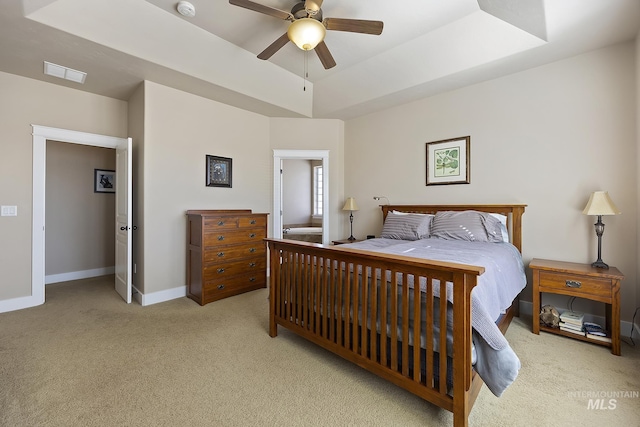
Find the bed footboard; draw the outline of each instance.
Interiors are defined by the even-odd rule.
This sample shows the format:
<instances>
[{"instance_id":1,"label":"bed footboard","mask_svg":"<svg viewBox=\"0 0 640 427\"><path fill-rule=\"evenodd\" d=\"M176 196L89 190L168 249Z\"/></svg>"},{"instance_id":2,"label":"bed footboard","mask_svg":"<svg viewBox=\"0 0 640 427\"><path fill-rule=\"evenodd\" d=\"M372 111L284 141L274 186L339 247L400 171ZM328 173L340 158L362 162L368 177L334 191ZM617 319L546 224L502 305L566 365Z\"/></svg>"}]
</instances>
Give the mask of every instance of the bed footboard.
<instances>
[{"instance_id":1,"label":"bed footboard","mask_svg":"<svg viewBox=\"0 0 640 427\"><path fill-rule=\"evenodd\" d=\"M267 238L270 255L270 302L269 333L274 338L280 325L440 407L453 412L455 426L466 426L469 412L482 383L472 369L471 291L477 283L477 277L485 271L482 267L395 256L362 250ZM440 326L452 323L452 334L440 333ZM453 292L452 304L445 297ZM453 283L447 295L447 282Z\"/></svg>"}]
</instances>

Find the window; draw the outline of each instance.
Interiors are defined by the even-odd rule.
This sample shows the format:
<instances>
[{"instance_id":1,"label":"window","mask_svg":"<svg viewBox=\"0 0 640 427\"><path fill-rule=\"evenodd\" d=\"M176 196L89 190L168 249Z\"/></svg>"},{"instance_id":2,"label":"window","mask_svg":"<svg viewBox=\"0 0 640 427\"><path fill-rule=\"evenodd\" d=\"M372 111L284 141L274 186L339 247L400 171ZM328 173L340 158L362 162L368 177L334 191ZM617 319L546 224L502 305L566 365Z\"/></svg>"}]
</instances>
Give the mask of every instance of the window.
<instances>
[{"instance_id":1,"label":"window","mask_svg":"<svg viewBox=\"0 0 640 427\"><path fill-rule=\"evenodd\" d=\"M314 166L313 169L313 216L322 216L323 212L323 173L322 166Z\"/></svg>"}]
</instances>

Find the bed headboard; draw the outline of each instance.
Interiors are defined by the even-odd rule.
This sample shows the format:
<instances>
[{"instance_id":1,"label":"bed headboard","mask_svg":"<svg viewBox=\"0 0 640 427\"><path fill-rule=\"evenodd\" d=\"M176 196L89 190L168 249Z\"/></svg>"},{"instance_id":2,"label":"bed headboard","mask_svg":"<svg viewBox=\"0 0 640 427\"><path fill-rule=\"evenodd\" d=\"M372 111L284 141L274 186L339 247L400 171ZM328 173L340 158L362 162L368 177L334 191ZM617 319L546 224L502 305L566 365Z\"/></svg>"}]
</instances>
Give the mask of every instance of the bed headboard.
<instances>
[{"instance_id":1,"label":"bed headboard","mask_svg":"<svg viewBox=\"0 0 640 427\"><path fill-rule=\"evenodd\" d=\"M497 213L507 216L507 228L509 232L511 242L522 254L522 216L527 205L525 204L497 204L495 205L381 205L383 216L383 223L386 218L388 213L393 210L410 213L423 213L434 214L439 211L458 211L473 210L482 212Z\"/></svg>"}]
</instances>

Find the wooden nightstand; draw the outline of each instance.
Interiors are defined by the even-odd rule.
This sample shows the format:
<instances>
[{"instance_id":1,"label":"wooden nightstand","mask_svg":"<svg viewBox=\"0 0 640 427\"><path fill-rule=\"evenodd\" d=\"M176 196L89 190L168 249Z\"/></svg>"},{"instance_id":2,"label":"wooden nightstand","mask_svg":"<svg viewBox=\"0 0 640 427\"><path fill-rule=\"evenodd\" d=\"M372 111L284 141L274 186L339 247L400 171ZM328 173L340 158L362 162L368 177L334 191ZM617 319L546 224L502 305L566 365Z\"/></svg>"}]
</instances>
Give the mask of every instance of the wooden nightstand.
<instances>
[{"instance_id":1,"label":"wooden nightstand","mask_svg":"<svg viewBox=\"0 0 640 427\"><path fill-rule=\"evenodd\" d=\"M352 243L363 241L361 240L355 239L357 240L342 239L338 239L340 240L334 240L331 242L335 245L347 244Z\"/></svg>"},{"instance_id":2,"label":"wooden nightstand","mask_svg":"<svg viewBox=\"0 0 640 427\"><path fill-rule=\"evenodd\" d=\"M625 277L617 268L613 267L607 269L595 268L588 264L584 264L538 259L533 259L529 265L533 274L533 333L538 334L540 330L557 334L609 347L614 355L620 355L620 283ZM582 298L606 303L606 329L611 335L611 343L597 340L563 331L558 328L554 328L541 325L539 317L541 301L541 293L551 293Z\"/></svg>"}]
</instances>

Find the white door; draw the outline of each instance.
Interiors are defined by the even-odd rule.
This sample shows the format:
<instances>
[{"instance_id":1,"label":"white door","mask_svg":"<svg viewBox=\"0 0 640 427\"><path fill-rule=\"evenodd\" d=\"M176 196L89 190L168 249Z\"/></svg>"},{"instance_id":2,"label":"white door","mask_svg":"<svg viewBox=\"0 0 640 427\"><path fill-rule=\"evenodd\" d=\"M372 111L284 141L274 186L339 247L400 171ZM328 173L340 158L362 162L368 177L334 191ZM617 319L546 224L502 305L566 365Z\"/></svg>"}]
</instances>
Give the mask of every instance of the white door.
<instances>
[{"instance_id":1,"label":"white door","mask_svg":"<svg viewBox=\"0 0 640 427\"><path fill-rule=\"evenodd\" d=\"M119 143L116 149L116 217L115 256L115 289L127 303L131 303L132 291L131 273L132 269L132 217L131 213L132 203L132 160L131 156L132 146L132 139L129 138Z\"/></svg>"}]
</instances>

